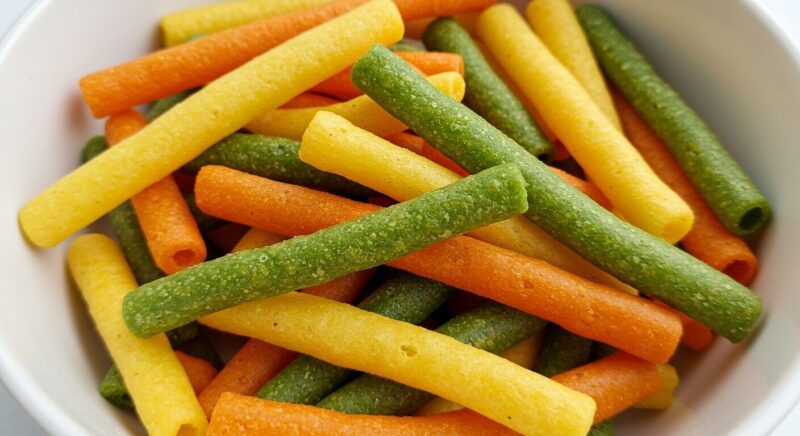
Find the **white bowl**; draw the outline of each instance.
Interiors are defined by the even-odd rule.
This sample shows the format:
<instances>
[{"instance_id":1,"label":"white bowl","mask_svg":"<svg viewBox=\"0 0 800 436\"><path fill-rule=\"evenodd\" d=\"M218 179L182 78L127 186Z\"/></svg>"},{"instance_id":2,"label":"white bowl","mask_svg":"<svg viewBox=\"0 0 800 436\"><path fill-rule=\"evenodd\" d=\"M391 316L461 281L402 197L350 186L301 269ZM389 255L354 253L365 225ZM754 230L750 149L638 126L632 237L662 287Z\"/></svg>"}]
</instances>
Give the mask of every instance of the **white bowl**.
<instances>
[{"instance_id":1,"label":"white bowl","mask_svg":"<svg viewBox=\"0 0 800 436\"><path fill-rule=\"evenodd\" d=\"M705 354L680 353L677 364L682 376L678 399L667 413L631 412L618 420L619 434L768 434L800 398L800 273L797 264L800 230L795 224L800 216L797 176L800 100L800 71L797 61L773 27L747 0L674 0L667 2L620 0L601 0L664 76L706 120L773 203L776 218L757 244L763 270L753 287L767 303L762 324L749 340L735 347L721 339ZM0 45L0 142L9 155L0 162L0 228L4 247L0 275L4 280L0 310L0 374L4 383L44 429L53 434L121 434L142 432L134 417L113 408L97 394L97 387L110 362L80 299L69 282L64 265L66 243L48 251L30 248L17 230L16 212L27 200L78 164L80 149L87 138L101 131L101 123L91 118L79 95L78 79L86 73L130 59L156 46L158 16L209 0L39 0Z\"/></svg>"}]
</instances>

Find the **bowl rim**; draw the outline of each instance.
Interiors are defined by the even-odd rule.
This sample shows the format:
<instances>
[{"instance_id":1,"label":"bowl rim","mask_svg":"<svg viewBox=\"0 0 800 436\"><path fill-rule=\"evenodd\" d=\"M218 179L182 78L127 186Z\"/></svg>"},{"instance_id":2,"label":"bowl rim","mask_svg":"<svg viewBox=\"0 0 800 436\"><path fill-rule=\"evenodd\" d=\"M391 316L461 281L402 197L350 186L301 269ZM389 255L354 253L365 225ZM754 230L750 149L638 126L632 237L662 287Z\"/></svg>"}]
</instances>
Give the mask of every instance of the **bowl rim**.
<instances>
[{"instance_id":1,"label":"bowl rim","mask_svg":"<svg viewBox=\"0 0 800 436\"><path fill-rule=\"evenodd\" d=\"M35 380L13 356L8 350L4 340L0 334L0 379L12 396L32 418L37 427L49 434L90 435L89 430L75 418L65 413L38 384ZM737 0L766 30L768 34L788 58L800 77L800 45L796 45L778 24L756 0ZM766 434L772 433L794 411L800 406L800 389L788 397L792 399L780 405L771 403L769 408L759 407L758 411L766 413L754 414L742 421L742 426L761 430ZM0 65L14 44L43 10L47 8L53 0L34 0L23 12L6 33L0 36ZM792 385L800 385L800 368L793 374L789 374L784 377Z\"/></svg>"}]
</instances>

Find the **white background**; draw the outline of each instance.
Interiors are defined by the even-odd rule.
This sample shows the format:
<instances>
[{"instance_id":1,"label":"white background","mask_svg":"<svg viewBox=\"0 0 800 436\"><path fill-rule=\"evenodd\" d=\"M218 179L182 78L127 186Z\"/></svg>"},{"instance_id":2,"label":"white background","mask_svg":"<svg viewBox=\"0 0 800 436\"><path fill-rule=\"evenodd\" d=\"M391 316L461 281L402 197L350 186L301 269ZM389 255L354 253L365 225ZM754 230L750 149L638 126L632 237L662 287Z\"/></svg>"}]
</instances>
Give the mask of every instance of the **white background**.
<instances>
[{"instance_id":1,"label":"white background","mask_svg":"<svg viewBox=\"0 0 800 436\"><path fill-rule=\"evenodd\" d=\"M4 387L0 383L0 435L29 436L39 436L44 434L17 404ZM796 50L800 53L800 0L749 0L762 7L793 43ZM4 35L13 25L17 19L34 0L0 0L0 36ZM792 414L775 433L781 435L791 435L800 434L800 409L796 409Z\"/></svg>"}]
</instances>

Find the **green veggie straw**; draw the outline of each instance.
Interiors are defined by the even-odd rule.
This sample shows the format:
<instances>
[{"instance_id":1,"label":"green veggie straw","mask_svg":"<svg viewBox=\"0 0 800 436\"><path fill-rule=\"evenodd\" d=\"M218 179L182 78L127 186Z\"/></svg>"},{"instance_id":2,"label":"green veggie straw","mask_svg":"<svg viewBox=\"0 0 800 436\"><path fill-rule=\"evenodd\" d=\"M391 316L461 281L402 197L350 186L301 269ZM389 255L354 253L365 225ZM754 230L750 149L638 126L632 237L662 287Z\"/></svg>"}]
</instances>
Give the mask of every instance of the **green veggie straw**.
<instances>
[{"instance_id":1,"label":"green veggie straw","mask_svg":"<svg viewBox=\"0 0 800 436\"><path fill-rule=\"evenodd\" d=\"M111 223L115 235L130 266L138 283L142 284L147 283L165 276L165 275L154 263L131 202L128 200L108 213L108 217ZM105 138L100 135L89 140L84 148L81 161L86 162L97 156L108 148Z\"/></svg>"},{"instance_id":2,"label":"green veggie straw","mask_svg":"<svg viewBox=\"0 0 800 436\"><path fill-rule=\"evenodd\" d=\"M579 366L587 363L590 359L593 341L574 334L554 324L550 324L545 330L541 348L534 366L534 371L547 377L551 377Z\"/></svg>"},{"instance_id":3,"label":"green veggie straw","mask_svg":"<svg viewBox=\"0 0 800 436\"><path fill-rule=\"evenodd\" d=\"M123 317L130 330L137 336L146 337L183 325L205 315L246 302L324 283L345 274L374 267L469 230L519 214L527 208L525 185L518 168L513 165L500 165L461 180L448 186L360 218L331 227L306 236L293 238L271 246L240 252L197 265L142 286L127 295L123 303Z\"/></svg>"},{"instance_id":4,"label":"green veggie straw","mask_svg":"<svg viewBox=\"0 0 800 436\"><path fill-rule=\"evenodd\" d=\"M495 165L513 162L519 166L527 183L529 208L525 215L533 222L557 239L599 267L646 294L654 296L709 327L734 342L742 340L753 328L762 310L762 301L747 288L682 251L619 219L564 182L523 148L471 110L441 93L401 60L383 47L375 46L354 65L351 75L354 84L389 112L462 167L473 173Z\"/></svg>"},{"instance_id":5,"label":"green veggie straw","mask_svg":"<svg viewBox=\"0 0 800 436\"><path fill-rule=\"evenodd\" d=\"M423 39L427 48L433 50L457 53L463 57L464 61L466 88L464 99L465 104L515 141L533 155L545 161L549 161L553 154L553 148L522 103L506 84L496 73L487 61L466 30L457 22L451 18L440 18L431 23L424 32Z\"/></svg>"},{"instance_id":6,"label":"green veggie straw","mask_svg":"<svg viewBox=\"0 0 800 436\"><path fill-rule=\"evenodd\" d=\"M577 9L576 13L585 31L596 56L604 71L665 143L715 214L731 232L740 235L752 234L765 226L771 215L771 209L767 200L704 122L672 88L660 77L644 57L616 26L607 13L597 6L586 5Z\"/></svg>"},{"instance_id":7,"label":"green veggie straw","mask_svg":"<svg viewBox=\"0 0 800 436\"><path fill-rule=\"evenodd\" d=\"M181 171L195 175L205 165L219 165L278 181L361 197L365 197L377 195L374 191L340 176L319 170L301 161L298 155L300 143L291 139L253 134L232 134L207 150L184 166Z\"/></svg>"}]
</instances>

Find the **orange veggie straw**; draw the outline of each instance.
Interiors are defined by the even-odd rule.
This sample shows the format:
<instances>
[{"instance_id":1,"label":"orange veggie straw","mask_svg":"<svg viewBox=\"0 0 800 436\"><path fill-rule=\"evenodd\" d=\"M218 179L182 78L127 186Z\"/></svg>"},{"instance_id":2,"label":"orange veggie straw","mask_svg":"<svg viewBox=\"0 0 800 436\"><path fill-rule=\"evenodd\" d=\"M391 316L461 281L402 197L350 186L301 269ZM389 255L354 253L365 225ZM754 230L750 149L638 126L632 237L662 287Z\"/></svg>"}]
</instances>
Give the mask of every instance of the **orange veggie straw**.
<instances>
[{"instance_id":1,"label":"orange veggie straw","mask_svg":"<svg viewBox=\"0 0 800 436\"><path fill-rule=\"evenodd\" d=\"M283 109L293 109L298 108L319 107L332 105L340 102L340 101L329 97L317 94L306 92L295 97L280 108Z\"/></svg>"},{"instance_id":2,"label":"orange veggie straw","mask_svg":"<svg viewBox=\"0 0 800 436\"><path fill-rule=\"evenodd\" d=\"M690 349L697 351L702 351L709 347L717 335L710 330L710 329L698 321L690 317L660 301L653 300L658 304L672 311L680 318L683 328L683 334L681 338L681 344Z\"/></svg>"},{"instance_id":3,"label":"orange veggie straw","mask_svg":"<svg viewBox=\"0 0 800 436\"><path fill-rule=\"evenodd\" d=\"M231 359L206 388L199 393L198 400L207 417L210 417L221 395L227 392L233 392L245 395L253 395L259 388L287 365L298 355L294 352L256 339L250 339L245 344Z\"/></svg>"},{"instance_id":4,"label":"orange veggie straw","mask_svg":"<svg viewBox=\"0 0 800 436\"><path fill-rule=\"evenodd\" d=\"M436 52L395 52L395 54L404 60L409 64L415 67L423 74L427 76L447 72L457 72L463 76L464 72L464 65L463 58L459 55L454 53ZM352 82L350 78L352 67L348 68L320 83L310 91L340 96L355 97L363 94Z\"/></svg>"},{"instance_id":5,"label":"orange veggie straw","mask_svg":"<svg viewBox=\"0 0 800 436\"><path fill-rule=\"evenodd\" d=\"M754 279L759 267L758 260L743 240L729 232L714 214L692 184L666 146L645 121L638 114L630 103L615 89L610 89L626 135L658 176L680 196L693 210L695 218L693 229L681 240L685 250L702 261L745 285L749 285Z\"/></svg>"},{"instance_id":6,"label":"orange veggie straw","mask_svg":"<svg viewBox=\"0 0 800 436\"><path fill-rule=\"evenodd\" d=\"M80 86L84 99L95 117L99 118L120 112L128 108L146 103L203 85L242 65L258 55L313 27L347 12L367 2L369 0L338 0L319 6L261 20L215 33L210 35L137 58L125 63L87 75L81 79ZM480 11L497 0L394 0L404 19L408 21L422 17L450 15L455 13Z\"/></svg>"},{"instance_id":7,"label":"orange veggie straw","mask_svg":"<svg viewBox=\"0 0 800 436\"><path fill-rule=\"evenodd\" d=\"M156 265L167 274L172 274L190 266L204 261L206 256L206 246L195 221L174 178L170 175L135 195L131 200L151 254ZM138 111L130 109L107 119L105 128L108 144L113 145L134 134L148 123Z\"/></svg>"},{"instance_id":8,"label":"orange veggie straw","mask_svg":"<svg viewBox=\"0 0 800 436\"><path fill-rule=\"evenodd\" d=\"M611 210L612 206L610 202L604 194L592 183L574 176L558 168L552 167L548 168L569 184L583 193L605 208Z\"/></svg>"},{"instance_id":9,"label":"orange veggie straw","mask_svg":"<svg viewBox=\"0 0 800 436\"><path fill-rule=\"evenodd\" d=\"M226 392L233 392L246 395L253 395L270 379L279 372L295 358L298 353L255 339L250 339L232 358L212 382L199 394L198 399L202 408L209 417L221 395ZM372 275L373 270L366 270L342 276L327 283L302 290L306 293L338 301L352 303ZM238 251L239 247L233 251Z\"/></svg>"},{"instance_id":10,"label":"orange veggie straw","mask_svg":"<svg viewBox=\"0 0 800 436\"><path fill-rule=\"evenodd\" d=\"M554 322L579 335L606 343L648 360L660 363L666 362L675 350L681 335L681 324L677 316L647 300L625 292L591 282L541 261L471 238L462 236L438 243L391 262L391 266L486 297ZM205 213L287 236L303 235L377 211L380 207L350 200L330 194L255 176L220 166L205 166L199 173L196 185L196 203Z\"/></svg>"},{"instance_id":11,"label":"orange veggie straw","mask_svg":"<svg viewBox=\"0 0 800 436\"><path fill-rule=\"evenodd\" d=\"M495 435L506 436L519 434L470 410L457 411L422 417L410 416L402 417L392 416L347 414L306 405L282 403L229 393L225 393L220 399L211 419L206 435L252 435L275 436L296 435L311 436L346 435L427 436L450 435L477 436Z\"/></svg>"},{"instance_id":12,"label":"orange veggie straw","mask_svg":"<svg viewBox=\"0 0 800 436\"><path fill-rule=\"evenodd\" d=\"M96 118L116 113L127 108L152 101L203 85L242 65L262 53L313 27L347 12L367 2L369 0L338 0L331 3L238 26L134 59L126 63L90 74L81 79L80 85L84 98Z\"/></svg>"},{"instance_id":13,"label":"orange veggie straw","mask_svg":"<svg viewBox=\"0 0 800 436\"><path fill-rule=\"evenodd\" d=\"M405 148L442 166L464 177L470 175L466 171L422 138L413 134L405 132L401 132L386 137L385 139L401 147Z\"/></svg>"},{"instance_id":14,"label":"orange veggie straw","mask_svg":"<svg viewBox=\"0 0 800 436\"><path fill-rule=\"evenodd\" d=\"M588 395L594 399L597 405L594 423L598 423L623 411L635 404L653 395L659 389L660 379L656 364L648 362L622 352L618 352L593 362L554 376L554 380L570 388Z\"/></svg>"},{"instance_id":15,"label":"orange veggie straw","mask_svg":"<svg viewBox=\"0 0 800 436\"><path fill-rule=\"evenodd\" d=\"M217 370L208 362L204 360L187 354L180 351L176 351L175 354L183 367L189 379L195 393L198 394L217 376Z\"/></svg>"}]
</instances>

